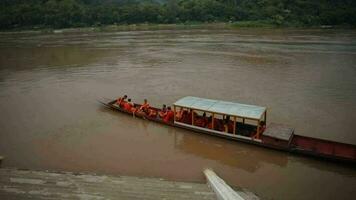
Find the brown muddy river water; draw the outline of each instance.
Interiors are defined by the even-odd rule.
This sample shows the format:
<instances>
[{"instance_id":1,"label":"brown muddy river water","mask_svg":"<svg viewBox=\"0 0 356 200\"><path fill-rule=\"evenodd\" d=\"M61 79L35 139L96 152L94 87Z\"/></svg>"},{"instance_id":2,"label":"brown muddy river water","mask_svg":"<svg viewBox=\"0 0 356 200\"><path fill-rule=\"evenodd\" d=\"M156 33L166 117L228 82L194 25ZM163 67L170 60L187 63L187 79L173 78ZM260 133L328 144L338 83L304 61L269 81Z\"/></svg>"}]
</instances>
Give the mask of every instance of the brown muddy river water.
<instances>
[{"instance_id":1,"label":"brown muddy river water","mask_svg":"<svg viewBox=\"0 0 356 200\"><path fill-rule=\"evenodd\" d=\"M356 195L356 168L335 163L285 153L160 125L108 110L99 105L96 100L103 97L114 98L125 93L140 103L146 97L152 105L170 104L187 95L267 106L269 122L283 123L295 127L296 134L356 144L356 31L345 30L241 29L237 30L192 30L65 33L42 34L38 33L0 33L0 155L7 156L3 166L25 168L92 172L104 174L158 177L174 180L204 182L202 170L207 167L212 168L231 185L247 188L264 199L353 199Z\"/></svg>"}]
</instances>

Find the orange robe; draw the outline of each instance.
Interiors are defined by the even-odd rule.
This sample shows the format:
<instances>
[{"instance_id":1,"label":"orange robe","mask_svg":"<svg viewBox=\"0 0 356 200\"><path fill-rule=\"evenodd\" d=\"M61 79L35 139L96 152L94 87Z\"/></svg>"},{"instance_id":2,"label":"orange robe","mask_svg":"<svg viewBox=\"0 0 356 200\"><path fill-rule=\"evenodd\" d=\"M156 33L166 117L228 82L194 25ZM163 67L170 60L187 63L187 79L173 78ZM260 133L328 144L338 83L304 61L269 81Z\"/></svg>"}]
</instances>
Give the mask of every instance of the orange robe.
<instances>
[{"instance_id":1,"label":"orange robe","mask_svg":"<svg viewBox=\"0 0 356 200\"><path fill-rule=\"evenodd\" d=\"M163 119L164 122L169 123L169 122L173 121L174 116L174 112L170 110L168 110L167 113Z\"/></svg>"}]
</instances>

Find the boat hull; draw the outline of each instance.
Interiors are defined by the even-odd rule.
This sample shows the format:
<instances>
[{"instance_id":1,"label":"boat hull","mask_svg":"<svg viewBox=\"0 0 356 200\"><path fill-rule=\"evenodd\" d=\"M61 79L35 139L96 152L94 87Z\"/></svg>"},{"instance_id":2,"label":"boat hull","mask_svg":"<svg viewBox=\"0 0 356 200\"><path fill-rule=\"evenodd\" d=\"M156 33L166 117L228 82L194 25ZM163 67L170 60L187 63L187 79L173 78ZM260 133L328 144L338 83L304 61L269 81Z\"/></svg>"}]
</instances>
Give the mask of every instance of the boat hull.
<instances>
[{"instance_id":1,"label":"boat hull","mask_svg":"<svg viewBox=\"0 0 356 200\"><path fill-rule=\"evenodd\" d=\"M261 140L244 137L229 133L218 133L205 128L200 128L194 127L180 123L167 123L157 118L149 118L145 116L135 114L135 117L174 127L190 130L197 133L201 133L219 137L231 140L242 142L259 146L266 148L278 150L288 152L320 158L329 160L345 162L346 163L356 164L356 146L354 145L347 144L330 141L323 140L315 138L306 137L293 134L291 140L287 142L280 141L275 139L262 136ZM104 106L113 110L127 114L132 116L133 114L115 105L115 100L106 101L98 101ZM139 103L134 105L139 106Z\"/></svg>"}]
</instances>

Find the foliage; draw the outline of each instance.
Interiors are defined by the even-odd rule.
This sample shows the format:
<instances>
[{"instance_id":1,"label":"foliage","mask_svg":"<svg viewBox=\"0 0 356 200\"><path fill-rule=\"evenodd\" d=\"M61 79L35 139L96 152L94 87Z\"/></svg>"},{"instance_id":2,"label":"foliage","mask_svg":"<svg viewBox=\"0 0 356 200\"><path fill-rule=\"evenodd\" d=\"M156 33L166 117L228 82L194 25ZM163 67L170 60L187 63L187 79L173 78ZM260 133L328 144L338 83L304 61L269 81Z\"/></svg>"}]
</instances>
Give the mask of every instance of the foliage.
<instances>
[{"instance_id":1,"label":"foliage","mask_svg":"<svg viewBox=\"0 0 356 200\"><path fill-rule=\"evenodd\" d=\"M264 22L278 26L306 26L329 25L341 25L356 26L356 1L352 0L340 0L336 1L332 0L2 0L0 3L0 29L29 28L41 27L59 28L72 27L95 26L114 24L160 23L166 24L171 23L212 22L233 22L238 26L245 24L252 26L263 25Z\"/></svg>"}]
</instances>

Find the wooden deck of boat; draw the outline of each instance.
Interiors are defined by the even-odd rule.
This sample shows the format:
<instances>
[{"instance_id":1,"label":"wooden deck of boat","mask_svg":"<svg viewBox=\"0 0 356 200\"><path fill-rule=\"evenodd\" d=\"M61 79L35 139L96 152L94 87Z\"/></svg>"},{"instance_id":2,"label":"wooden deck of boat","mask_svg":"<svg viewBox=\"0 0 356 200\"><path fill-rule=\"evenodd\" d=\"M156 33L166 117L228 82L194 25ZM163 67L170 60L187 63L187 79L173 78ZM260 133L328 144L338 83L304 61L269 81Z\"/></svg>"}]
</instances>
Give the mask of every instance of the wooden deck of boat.
<instances>
[{"instance_id":1,"label":"wooden deck of boat","mask_svg":"<svg viewBox=\"0 0 356 200\"><path fill-rule=\"evenodd\" d=\"M14 199L156 199L194 199L198 200L203 199L207 200L216 199L216 195L206 184L198 183L177 182L169 181L157 178L143 178L123 176L108 176L102 175L62 172L53 172L10 169L0 169L0 199L5 199L9 200ZM238 192L246 199L258 199L254 194L246 192Z\"/></svg>"},{"instance_id":2,"label":"wooden deck of boat","mask_svg":"<svg viewBox=\"0 0 356 200\"><path fill-rule=\"evenodd\" d=\"M272 123L268 125L267 128L263 134L264 136L268 136L269 137L278 139L286 141L289 141L293 135L294 129L289 127L285 125L273 123Z\"/></svg>"}]
</instances>

